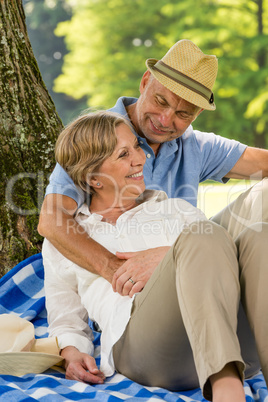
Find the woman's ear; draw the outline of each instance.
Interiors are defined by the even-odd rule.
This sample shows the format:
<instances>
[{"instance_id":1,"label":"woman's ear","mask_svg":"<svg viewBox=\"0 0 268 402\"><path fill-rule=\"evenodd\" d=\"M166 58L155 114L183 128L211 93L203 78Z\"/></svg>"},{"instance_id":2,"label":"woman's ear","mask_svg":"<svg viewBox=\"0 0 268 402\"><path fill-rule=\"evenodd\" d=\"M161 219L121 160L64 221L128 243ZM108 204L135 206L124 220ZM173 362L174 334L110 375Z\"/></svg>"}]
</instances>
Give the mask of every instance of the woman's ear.
<instances>
[{"instance_id":1,"label":"woman's ear","mask_svg":"<svg viewBox=\"0 0 268 402\"><path fill-rule=\"evenodd\" d=\"M98 178L99 177L92 176L91 177L88 183L90 186L91 187L95 189L100 189L102 187L102 183L101 182Z\"/></svg>"}]
</instances>

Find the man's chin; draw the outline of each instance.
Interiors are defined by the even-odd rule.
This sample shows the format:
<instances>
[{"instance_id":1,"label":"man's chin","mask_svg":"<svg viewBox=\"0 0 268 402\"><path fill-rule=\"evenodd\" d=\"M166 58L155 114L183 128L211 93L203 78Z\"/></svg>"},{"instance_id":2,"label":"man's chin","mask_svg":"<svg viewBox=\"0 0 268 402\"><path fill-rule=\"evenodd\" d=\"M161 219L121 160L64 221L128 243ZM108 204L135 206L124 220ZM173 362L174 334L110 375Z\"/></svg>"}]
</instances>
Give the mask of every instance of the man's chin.
<instances>
[{"instance_id":1,"label":"man's chin","mask_svg":"<svg viewBox=\"0 0 268 402\"><path fill-rule=\"evenodd\" d=\"M146 137L148 144L160 144L167 141L165 139L164 140L161 134L153 133L155 132L149 132L151 133L146 133L145 137Z\"/></svg>"}]
</instances>

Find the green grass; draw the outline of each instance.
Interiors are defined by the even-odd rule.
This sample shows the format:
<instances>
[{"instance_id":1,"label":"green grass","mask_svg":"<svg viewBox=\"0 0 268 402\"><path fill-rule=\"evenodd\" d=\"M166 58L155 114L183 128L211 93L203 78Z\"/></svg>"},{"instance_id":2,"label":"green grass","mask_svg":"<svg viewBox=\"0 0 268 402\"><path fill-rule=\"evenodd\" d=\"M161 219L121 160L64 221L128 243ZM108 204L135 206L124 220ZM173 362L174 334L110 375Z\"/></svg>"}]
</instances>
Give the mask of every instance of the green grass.
<instances>
[{"instance_id":1,"label":"green grass","mask_svg":"<svg viewBox=\"0 0 268 402\"><path fill-rule=\"evenodd\" d=\"M209 218L214 215L236 199L240 194L256 183L255 181L235 180L231 180L226 184L221 184L211 181L203 183L199 186L198 201L198 206L205 214Z\"/></svg>"}]
</instances>

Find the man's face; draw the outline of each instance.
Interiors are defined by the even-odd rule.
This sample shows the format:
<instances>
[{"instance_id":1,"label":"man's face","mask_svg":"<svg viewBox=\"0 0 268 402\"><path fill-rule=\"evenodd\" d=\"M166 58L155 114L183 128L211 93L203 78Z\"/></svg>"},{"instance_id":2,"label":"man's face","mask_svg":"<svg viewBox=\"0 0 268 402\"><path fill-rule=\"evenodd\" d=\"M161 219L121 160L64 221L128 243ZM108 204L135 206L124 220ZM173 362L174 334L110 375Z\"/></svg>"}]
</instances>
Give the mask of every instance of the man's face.
<instances>
[{"instance_id":1,"label":"man's face","mask_svg":"<svg viewBox=\"0 0 268 402\"><path fill-rule=\"evenodd\" d=\"M130 117L135 127L137 132L140 136L145 137L153 149L157 149L161 143L175 139L181 136L187 128L195 119L201 111L198 107L184 100L170 91L160 83L147 71L144 75L141 82L140 89L141 94L136 104L133 105L133 109L129 111Z\"/></svg>"}]
</instances>

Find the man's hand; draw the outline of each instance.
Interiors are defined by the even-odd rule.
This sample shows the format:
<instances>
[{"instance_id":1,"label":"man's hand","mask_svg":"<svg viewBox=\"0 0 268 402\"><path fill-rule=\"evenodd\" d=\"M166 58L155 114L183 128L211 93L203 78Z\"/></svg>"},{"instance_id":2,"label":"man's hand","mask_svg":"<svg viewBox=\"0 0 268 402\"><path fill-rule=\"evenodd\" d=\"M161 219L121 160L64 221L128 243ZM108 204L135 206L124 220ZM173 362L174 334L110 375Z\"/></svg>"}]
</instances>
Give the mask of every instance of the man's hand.
<instances>
[{"instance_id":1,"label":"man's hand","mask_svg":"<svg viewBox=\"0 0 268 402\"><path fill-rule=\"evenodd\" d=\"M65 359L66 379L68 379L94 384L101 384L104 382L105 378L104 374L97 368L95 360L93 357L87 354L79 352L76 348L72 346L68 346L61 351L61 356Z\"/></svg>"},{"instance_id":2,"label":"man's hand","mask_svg":"<svg viewBox=\"0 0 268 402\"><path fill-rule=\"evenodd\" d=\"M117 252L116 255L118 258L127 260L116 272L113 277L112 284L113 290L124 296L128 295L131 297L142 290L154 271L157 266L166 254L170 247L160 247L137 252L121 253ZM132 281L128 281L131 279Z\"/></svg>"},{"instance_id":3,"label":"man's hand","mask_svg":"<svg viewBox=\"0 0 268 402\"><path fill-rule=\"evenodd\" d=\"M111 254L111 256L109 257L107 266L100 271L101 276L105 279L112 284L113 279L118 270L119 269L123 266L126 261L126 258L119 256Z\"/></svg>"}]
</instances>

